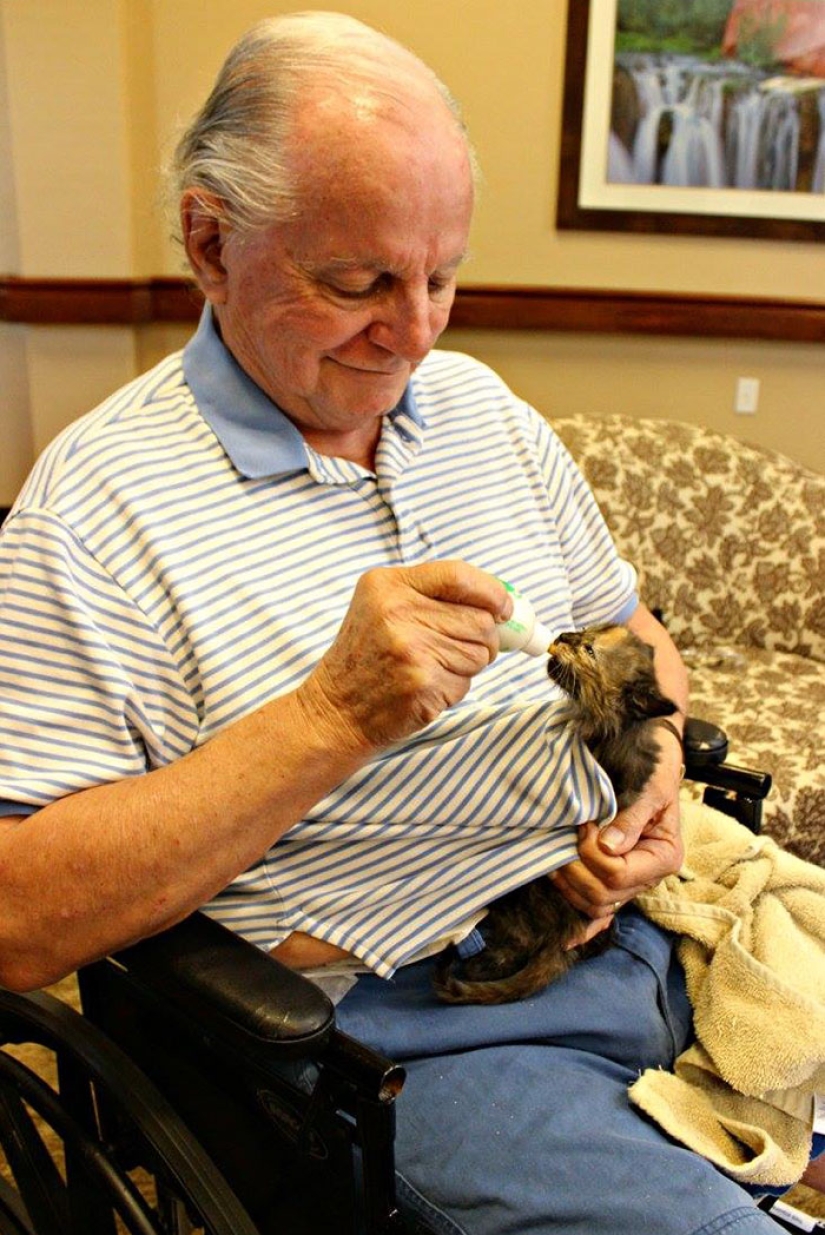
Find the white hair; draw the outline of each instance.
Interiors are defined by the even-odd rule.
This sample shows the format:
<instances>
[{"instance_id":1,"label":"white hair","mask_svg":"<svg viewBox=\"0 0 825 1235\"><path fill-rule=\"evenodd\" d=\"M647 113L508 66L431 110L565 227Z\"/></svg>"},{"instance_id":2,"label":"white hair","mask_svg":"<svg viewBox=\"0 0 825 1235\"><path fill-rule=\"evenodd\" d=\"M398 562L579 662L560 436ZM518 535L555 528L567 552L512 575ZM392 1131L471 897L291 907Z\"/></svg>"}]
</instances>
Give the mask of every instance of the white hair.
<instances>
[{"instance_id":1,"label":"white hair","mask_svg":"<svg viewBox=\"0 0 825 1235\"><path fill-rule=\"evenodd\" d=\"M241 233L295 216L298 210L297 189L287 158L290 129L306 87L321 82L345 95L355 87L387 79L386 58L402 56L430 81L467 139L457 102L433 71L400 43L351 17L337 13L311 11L263 20L247 32L227 55L211 93L179 141L172 164L173 187L178 198L185 189L201 193L208 209L216 199L220 216ZM475 175L475 158L467 140L469 158Z\"/></svg>"}]
</instances>

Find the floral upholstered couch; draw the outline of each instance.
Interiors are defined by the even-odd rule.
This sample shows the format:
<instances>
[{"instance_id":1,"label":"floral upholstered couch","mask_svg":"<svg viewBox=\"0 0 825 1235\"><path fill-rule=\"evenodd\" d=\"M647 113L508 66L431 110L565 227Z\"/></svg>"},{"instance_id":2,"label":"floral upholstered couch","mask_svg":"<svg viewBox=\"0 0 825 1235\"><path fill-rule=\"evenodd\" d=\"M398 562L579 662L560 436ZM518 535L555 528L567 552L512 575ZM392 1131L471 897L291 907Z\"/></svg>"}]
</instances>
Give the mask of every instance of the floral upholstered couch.
<instances>
[{"instance_id":1,"label":"floral upholstered couch","mask_svg":"<svg viewBox=\"0 0 825 1235\"><path fill-rule=\"evenodd\" d=\"M779 455L694 425L614 415L555 419L550 421L586 475L622 554L638 568L642 599L660 613L690 668L692 714L720 725L729 734L728 762L772 773L773 787L765 802L763 830L797 855L825 866L825 478Z\"/></svg>"}]
</instances>

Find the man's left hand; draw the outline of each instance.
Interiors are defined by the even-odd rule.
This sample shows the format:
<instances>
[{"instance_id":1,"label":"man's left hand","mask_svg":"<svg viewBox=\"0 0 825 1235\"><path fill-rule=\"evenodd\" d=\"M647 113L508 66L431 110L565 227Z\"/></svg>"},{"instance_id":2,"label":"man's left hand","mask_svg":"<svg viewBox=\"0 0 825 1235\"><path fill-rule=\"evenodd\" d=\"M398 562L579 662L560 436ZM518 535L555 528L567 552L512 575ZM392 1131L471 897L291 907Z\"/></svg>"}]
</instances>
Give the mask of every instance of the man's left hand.
<instances>
[{"instance_id":1,"label":"man's left hand","mask_svg":"<svg viewBox=\"0 0 825 1235\"><path fill-rule=\"evenodd\" d=\"M582 825L579 836L579 859L551 874L554 883L570 903L595 920L611 917L626 902L657 885L663 877L678 871L683 861L684 851L681 837L678 795L678 774L668 751L663 748L663 757L643 794L603 829L593 823Z\"/></svg>"}]
</instances>

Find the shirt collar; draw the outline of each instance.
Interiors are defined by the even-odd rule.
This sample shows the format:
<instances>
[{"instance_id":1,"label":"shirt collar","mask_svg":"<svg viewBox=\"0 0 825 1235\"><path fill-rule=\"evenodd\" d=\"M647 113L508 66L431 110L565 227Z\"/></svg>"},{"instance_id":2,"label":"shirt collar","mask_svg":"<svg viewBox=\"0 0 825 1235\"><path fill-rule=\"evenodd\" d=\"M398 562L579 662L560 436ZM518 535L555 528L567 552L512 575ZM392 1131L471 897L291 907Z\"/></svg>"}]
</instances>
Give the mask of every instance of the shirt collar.
<instances>
[{"instance_id":1,"label":"shirt collar","mask_svg":"<svg viewBox=\"0 0 825 1235\"><path fill-rule=\"evenodd\" d=\"M309 460L306 445L300 432L286 415L243 370L220 338L208 303L203 310L197 331L183 350L184 377L192 392L201 415L215 434L235 468L249 479L307 469ZM414 395L409 384L391 418L407 416L417 425L423 428L423 420L415 405Z\"/></svg>"}]
</instances>

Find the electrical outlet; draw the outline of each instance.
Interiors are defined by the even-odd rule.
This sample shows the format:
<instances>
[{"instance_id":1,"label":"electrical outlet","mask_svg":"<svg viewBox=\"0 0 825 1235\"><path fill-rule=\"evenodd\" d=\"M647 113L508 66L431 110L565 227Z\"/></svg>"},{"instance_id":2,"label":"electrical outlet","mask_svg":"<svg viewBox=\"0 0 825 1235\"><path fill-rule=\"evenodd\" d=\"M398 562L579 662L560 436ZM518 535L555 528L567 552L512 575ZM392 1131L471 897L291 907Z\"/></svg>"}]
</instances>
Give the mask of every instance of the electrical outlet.
<instances>
[{"instance_id":1,"label":"electrical outlet","mask_svg":"<svg viewBox=\"0 0 825 1235\"><path fill-rule=\"evenodd\" d=\"M734 409L737 414L755 414L758 407L760 382L758 378L742 377L737 379Z\"/></svg>"}]
</instances>

